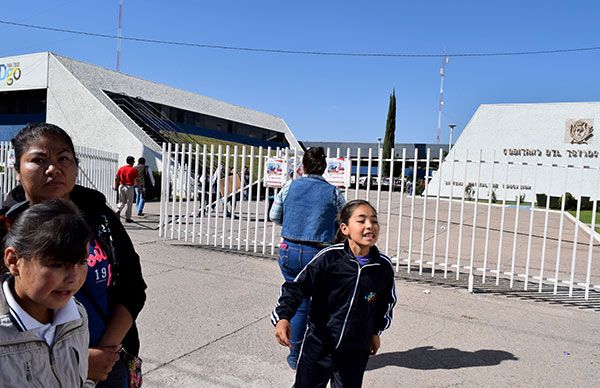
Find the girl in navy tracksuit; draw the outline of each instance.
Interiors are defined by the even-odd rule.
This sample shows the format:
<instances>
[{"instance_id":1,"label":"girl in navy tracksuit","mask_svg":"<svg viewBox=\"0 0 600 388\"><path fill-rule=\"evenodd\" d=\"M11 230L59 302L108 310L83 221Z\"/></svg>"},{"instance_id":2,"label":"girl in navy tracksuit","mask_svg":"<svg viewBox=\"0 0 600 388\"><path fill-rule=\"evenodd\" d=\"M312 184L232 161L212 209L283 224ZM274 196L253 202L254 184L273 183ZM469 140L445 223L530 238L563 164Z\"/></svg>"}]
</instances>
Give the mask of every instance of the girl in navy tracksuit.
<instances>
[{"instance_id":1,"label":"girl in navy tracksuit","mask_svg":"<svg viewBox=\"0 0 600 388\"><path fill-rule=\"evenodd\" d=\"M379 227L376 211L368 201L355 200L347 203L340 213L340 228L338 234L344 242L321 250L296 278L283 284L279 301L272 314L272 321L276 328L276 337L280 344L289 347L290 326L289 321L304 298L312 297L309 322L297 367L295 387L325 387L330 379L332 387L360 387L369 355L375 355L380 346L380 333L389 327L392 319L392 311L396 301L394 282L394 272L389 258L380 252L375 246L379 233Z\"/></svg>"}]
</instances>

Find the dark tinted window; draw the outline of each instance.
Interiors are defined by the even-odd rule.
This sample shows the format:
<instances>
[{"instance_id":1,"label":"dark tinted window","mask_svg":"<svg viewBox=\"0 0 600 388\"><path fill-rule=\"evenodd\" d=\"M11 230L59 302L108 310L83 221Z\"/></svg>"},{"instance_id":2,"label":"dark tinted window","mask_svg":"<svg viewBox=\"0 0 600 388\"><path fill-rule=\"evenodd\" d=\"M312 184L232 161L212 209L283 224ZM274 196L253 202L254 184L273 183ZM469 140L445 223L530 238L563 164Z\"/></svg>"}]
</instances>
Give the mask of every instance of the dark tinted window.
<instances>
[{"instance_id":1,"label":"dark tinted window","mask_svg":"<svg viewBox=\"0 0 600 388\"><path fill-rule=\"evenodd\" d=\"M13 91L0 93L0 114L46 114L46 89L41 89L39 90Z\"/></svg>"}]
</instances>

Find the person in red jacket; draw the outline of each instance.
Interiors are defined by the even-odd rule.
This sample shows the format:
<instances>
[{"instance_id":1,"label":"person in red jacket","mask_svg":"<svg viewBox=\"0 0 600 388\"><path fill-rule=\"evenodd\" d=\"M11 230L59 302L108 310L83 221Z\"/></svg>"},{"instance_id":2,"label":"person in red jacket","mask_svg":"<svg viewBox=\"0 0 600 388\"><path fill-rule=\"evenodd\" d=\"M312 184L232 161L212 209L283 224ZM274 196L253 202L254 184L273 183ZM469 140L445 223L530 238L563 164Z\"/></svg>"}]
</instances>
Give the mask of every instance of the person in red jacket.
<instances>
[{"instance_id":1,"label":"person in red jacket","mask_svg":"<svg viewBox=\"0 0 600 388\"><path fill-rule=\"evenodd\" d=\"M135 160L134 156L128 156L126 159L127 164L119 168L119 169L116 175L114 189L118 191L118 203L116 208L116 212L119 217L121 211L125 206L125 221L128 223L134 222L131 218L135 187L137 186L138 178L138 170L133 167Z\"/></svg>"}]
</instances>

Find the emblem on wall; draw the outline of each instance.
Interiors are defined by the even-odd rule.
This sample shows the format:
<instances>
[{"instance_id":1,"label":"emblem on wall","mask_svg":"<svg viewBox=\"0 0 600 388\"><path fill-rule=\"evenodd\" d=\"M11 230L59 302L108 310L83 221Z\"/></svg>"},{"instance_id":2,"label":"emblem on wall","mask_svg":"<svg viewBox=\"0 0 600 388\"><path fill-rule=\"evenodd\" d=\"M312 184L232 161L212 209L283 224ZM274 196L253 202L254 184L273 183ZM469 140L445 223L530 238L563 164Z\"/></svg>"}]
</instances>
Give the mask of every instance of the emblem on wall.
<instances>
[{"instance_id":1,"label":"emblem on wall","mask_svg":"<svg viewBox=\"0 0 600 388\"><path fill-rule=\"evenodd\" d=\"M566 120L565 127L565 142L572 144L590 144L593 136L593 119L580 119L576 120Z\"/></svg>"}]
</instances>

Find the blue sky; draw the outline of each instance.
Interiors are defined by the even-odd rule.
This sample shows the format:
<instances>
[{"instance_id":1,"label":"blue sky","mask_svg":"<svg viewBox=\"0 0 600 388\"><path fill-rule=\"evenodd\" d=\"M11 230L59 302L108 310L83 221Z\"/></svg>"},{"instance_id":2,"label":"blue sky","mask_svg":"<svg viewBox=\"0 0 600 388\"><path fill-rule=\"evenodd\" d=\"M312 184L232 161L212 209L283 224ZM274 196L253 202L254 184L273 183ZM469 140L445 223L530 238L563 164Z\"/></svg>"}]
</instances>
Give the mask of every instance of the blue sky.
<instances>
[{"instance_id":1,"label":"blue sky","mask_svg":"<svg viewBox=\"0 0 600 388\"><path fill-rule=\"evenodd\" d=\"M262 0L177 1L123 0L123 36L216 45L293 50L335 52L440 54L445 47L447 53L483 53L545 50L600 46L598 27L600 2L595 0L411 1L390 0L372 1L305 0L300 2ZM388 58L311 56L219 50L122 41L121 72L283 117L299 140L356 141L374 142L383 136L390 92L395 88L397 97L397 141L435 143L437 130L440 58ZM600 101L600 54L599 50L586 52L502 57L451 57L446 69L444 113L440 143L448 142L448 124L456 123L455 139L480 104L532 102ZM116 34L118 1L61 1L21 0L3 8L0 20L106 34ZM0 24L0 33L4 38L0 50L0 56L42 51L48 51L108 68L115 69L115 40L44 31Z\"/></svg>"}]
</instances>

